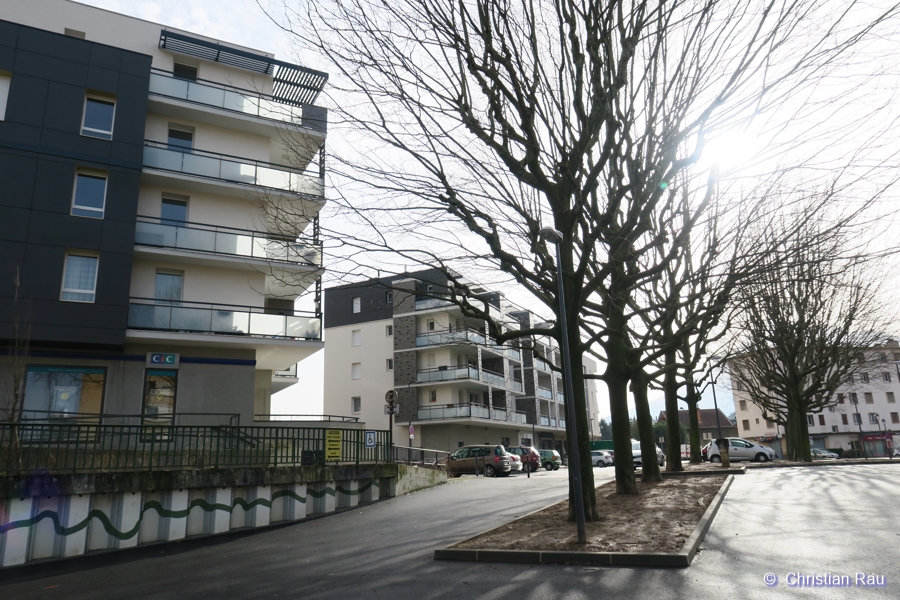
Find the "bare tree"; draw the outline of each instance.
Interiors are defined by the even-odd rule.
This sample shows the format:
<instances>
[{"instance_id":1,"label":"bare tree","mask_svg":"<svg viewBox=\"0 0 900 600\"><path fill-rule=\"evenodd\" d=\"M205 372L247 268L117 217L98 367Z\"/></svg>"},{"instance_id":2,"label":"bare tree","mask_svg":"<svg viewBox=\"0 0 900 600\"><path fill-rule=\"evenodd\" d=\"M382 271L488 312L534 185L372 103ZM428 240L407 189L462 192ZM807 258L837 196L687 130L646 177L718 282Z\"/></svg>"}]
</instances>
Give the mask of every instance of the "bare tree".
<instances>
[{"instance_id":1,"label":"bare tree","mask_svg":"<svg viewBox=\"0 0 900 600\"><path fill-rule=\"evenodd\" d=\"M23 305L21 294L21 270L18 264L13 280L13 307L11 327L12 336L9 342L8 359L5 363L7 373L5 378L6 387L5 410L6 421L11 423L18 421L24 401L25 381L27 376L27 365L29 354L31 332L30 321L27 310Z\"/></svg>"}]
</instances>

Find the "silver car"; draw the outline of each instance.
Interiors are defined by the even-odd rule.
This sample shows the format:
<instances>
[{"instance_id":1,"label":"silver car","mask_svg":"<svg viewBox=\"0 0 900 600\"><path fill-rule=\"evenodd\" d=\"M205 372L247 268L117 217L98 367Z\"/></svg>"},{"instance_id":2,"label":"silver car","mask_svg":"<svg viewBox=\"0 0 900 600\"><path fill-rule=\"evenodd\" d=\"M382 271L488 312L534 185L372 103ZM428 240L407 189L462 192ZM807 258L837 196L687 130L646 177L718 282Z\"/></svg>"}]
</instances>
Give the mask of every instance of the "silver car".
<instances>
[{"instance_id":1,"label":"silver car","mask_svg":"<svg viewBox=\"0 0 900 600\"><path fill-rule=\"evenodd\" d=\"M765 462L776 459L775 451L768 447L740 438L726 438L729 443L729 448L728 452L730 461L746 461ZM713 440L709 445L707 454L709 462L721 462L721 456L716 442Z\"/></svg>"},{"instance_id":2,"label":"silver car","mask_svg":"<svg viewBox=\"0 0 900 600\"><path fill-rule=\"evenodd\" d=\"M613 459L609 452L601 450L592 450L591 453L591 461L596 467L600 467L602 468L613 464Z\"/></svg>"},{"instance_id":3,"label":"silver car","mask_svg":"<svg viewBox=\"0 0 900 600\"><path fill-rule=\"evenodd\" d=\"M830 451L818 448L811 449L811 454L813 459L837 459L841 457L838 454Z\"/></svg>"},{"instance_id":4,"label":"silver car","mask_svg":"<svg viewBox=\"0 0 900 600\"><path fill-rule=\"evenodd\" d=\"M639 469L642 465L642 455L641 445L639 441L632 439L632 450L634 467ZM661 468L665 463L665 456L659 446L655 446L657 458L657 462Z\"/></svg>"}]
</instances>

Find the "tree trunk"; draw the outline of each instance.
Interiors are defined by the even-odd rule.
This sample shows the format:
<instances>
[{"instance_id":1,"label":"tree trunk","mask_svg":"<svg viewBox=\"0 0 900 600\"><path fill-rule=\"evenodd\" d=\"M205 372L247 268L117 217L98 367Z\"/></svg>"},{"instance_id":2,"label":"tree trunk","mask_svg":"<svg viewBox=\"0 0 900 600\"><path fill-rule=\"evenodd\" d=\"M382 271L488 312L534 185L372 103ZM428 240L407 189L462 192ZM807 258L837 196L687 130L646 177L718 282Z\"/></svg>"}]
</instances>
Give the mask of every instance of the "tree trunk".
<instances>
[{"instance_id":1,"label":"tree trunk","mask_svg":"<svg viewBox=\"0 0 900 600\"><path fill-rule=\"evenodd\" d=\"M677 352L673 350L665 353L665 364L668 369L665 374L663 383L667 420L667 438L669 442L666 449L666 459L667 463L666 470L670 472L684 471L681 461L680 417L679 419L677 397L678 386L676 367Z\"/></svg>"},{"instance_id":2,"label":"tree trunk","mask_svg":"<svg viewBox=\"0 0 900 600\"><path fill-rule=\"evenodd\" d=\"M634 494L636 490L635 478L631 445L631 430L629 417L627 388L629 380L624 368L624 357L621 351L616 353L614 349L618 344L610 343L607 348L607 355L608 359L606 372L604 376L608 391L611 417L611 427L613 435L614 463L617 494Z\"/></svg>"},{"instance_id":3,"label":"tree trunk","mask_svg":"<svg viewBox=\"0 0 900 600\"><path fill-rule=\"evenodd\" d=\"M700 398L696 393L692 376L689 372L685 379L686 389L686 400L689 417L690 463L693 464L702 464L701 443L699 429L699 418L697 412L697 408Z\"/></svg>"},{"instance_id":4,"label":"tree trunk","mask_svg":"<svg viewBox=\"0 0 900 600\"><path fill-rule=\"evenodd\" d=\"M581 353L574 350L571 354L572 391L571 397L566 389L565 402L574 402L575 421L573 427L568 424L569 416L566 410L567 431L576 431L577 444L568 441L570 455L569 464L570 471L572 467L571 457L573 452L578 452L586 521L596 521L600 519L596 504L596 492L593 474L587 413ZM574 508L574 488L570 473L569 516L570 520L575 521ZM569 335L571 340L580 334L576 320L570 317L568 321L570 325ZM574 331L571 329L574 322Z\"/></svg>"},{"instance_id":5,"label":"tree trunk","mask_svg":"<svg viewBox=\"0 0 900 600\"><path fill-rule=\"evenodd\" d=\"M635 404L640 438L642 462L642 481L646 482L655 481L662 481L660 470L657 462L656 445L654 438L652 416L650 412L647 389L648 385L646 374L641 368L634 373L631 383L631 389Z\"/></svg>"},{"instance_id":6,"label":"tree trunk","mask_svg":"<svg viewBox=\"0 0 900 600\"><path fill-rule=\"evenodd\" d=\"M809 438L808 425L806 419L806 414L802 407L798 407L789 401L785 428L788 447L786 457L790 460L812 462Z\"/></svg>"}]
</instances>

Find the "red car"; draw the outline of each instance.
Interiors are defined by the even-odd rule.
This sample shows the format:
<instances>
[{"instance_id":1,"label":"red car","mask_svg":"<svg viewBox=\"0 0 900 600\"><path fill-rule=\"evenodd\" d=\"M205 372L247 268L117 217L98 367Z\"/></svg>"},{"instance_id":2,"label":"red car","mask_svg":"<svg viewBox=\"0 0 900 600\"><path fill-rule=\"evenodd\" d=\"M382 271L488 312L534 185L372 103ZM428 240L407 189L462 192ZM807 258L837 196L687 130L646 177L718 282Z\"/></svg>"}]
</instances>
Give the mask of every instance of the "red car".
<instances>
[{"instance_id":1,"label":"red car","mask_svg":"<svg viewBox=\"0 0 900 600\"><path fill-rule=\"evenodd\" d=\"M507 452L519 456L522 461L524 470L534 472L539 470L541 461L538 451L534 447L520 446L506 447Z\"/></svg>"}]
</instances>

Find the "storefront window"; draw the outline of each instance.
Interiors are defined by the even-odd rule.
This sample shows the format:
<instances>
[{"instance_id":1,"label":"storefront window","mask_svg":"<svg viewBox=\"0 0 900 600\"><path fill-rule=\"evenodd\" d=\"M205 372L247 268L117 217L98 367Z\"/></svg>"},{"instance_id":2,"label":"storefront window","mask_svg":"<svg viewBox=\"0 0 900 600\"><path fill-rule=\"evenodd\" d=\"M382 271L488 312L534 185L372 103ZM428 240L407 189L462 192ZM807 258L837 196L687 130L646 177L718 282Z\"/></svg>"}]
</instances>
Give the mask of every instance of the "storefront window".
<instances>
[{"instance_id":1,"label":"storefront window","mask_svg":"<svg viewBox=\"0 0 900 600\"><path fill-rule=\"evenodd\" d=\"M143 423L151 425L167 425L172 424L174 417L174 412L177 384L177 370L169 370L147 369L145 378L143 412Z\"/></svg>"},{"instance_id":2,"label":"storefront window","mask_svg":"<svg viewBox=\"0 0 900 600\"><path fill-rule=\"evenodd\" d=\"M30 420L76 419L97 422L97 418L91 415L99 415L102 410L106 368L30 365L27 370L24 400L22 408L22 418Z\"/></svg>"}]
</instances>

